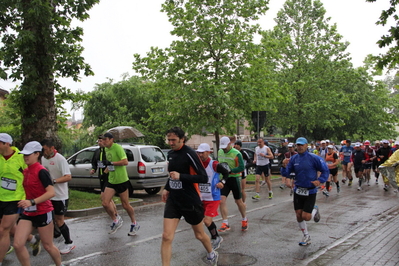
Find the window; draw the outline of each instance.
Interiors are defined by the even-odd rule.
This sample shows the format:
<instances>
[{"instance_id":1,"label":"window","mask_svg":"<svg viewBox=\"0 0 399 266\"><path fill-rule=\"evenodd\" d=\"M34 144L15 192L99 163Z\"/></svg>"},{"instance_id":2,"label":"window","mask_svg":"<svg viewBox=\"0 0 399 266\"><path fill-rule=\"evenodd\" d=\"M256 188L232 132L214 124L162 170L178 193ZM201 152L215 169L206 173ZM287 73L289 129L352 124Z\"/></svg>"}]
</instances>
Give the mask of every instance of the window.
<instances>
[{"instance_id":1,"label":"window","mask_svg":"<svg viewBox=\"0 0 399 266\"><path fill-rule=\"evenodd\" d=\"M166 161L166 159L163 153L160 149L153 147L149 147L147 148L141 148L140 150L142 159L146 162L162 162Z\"/></svg>"},{"instance_id":2,"label":"window","mask_svg":"<svg viewBox=\"0 0 399 266\"><path fill-rule=\"evenodd\" d=\"M75 160L75 164L91 164L92 160L92 159L94 155L95 150L85 150L80 153L76 155Z\"/></svg>"}]
</instances>

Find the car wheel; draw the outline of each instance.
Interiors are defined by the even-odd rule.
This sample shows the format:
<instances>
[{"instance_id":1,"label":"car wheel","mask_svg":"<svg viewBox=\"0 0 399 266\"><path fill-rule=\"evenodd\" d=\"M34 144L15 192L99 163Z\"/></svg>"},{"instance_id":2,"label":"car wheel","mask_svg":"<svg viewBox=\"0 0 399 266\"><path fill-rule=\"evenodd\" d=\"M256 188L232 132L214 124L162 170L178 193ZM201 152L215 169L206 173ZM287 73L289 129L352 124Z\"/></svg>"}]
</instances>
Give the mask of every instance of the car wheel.
<instances>
[{"instance_id":1,"label":"car wheel","mask_svg":"<svg viewBox=\"0 0 399 266\"><path fill-rule=\"evenodd\" d=\"M255 168L256 167L252 166L250 167L249 167L247 171L248 175L255 175Z\"/></svg>"},{"instance_id":2,"label":"car wheel","mask_svg":"<svg viewBox=\"0 0 399 266\"><path fill-rule=\"evenodd\" d=\"M145 190L148 194L152 195L156 194L160 191L161 187L156 187L152 188L145 188Z\"/></svg>"}]
</instances>

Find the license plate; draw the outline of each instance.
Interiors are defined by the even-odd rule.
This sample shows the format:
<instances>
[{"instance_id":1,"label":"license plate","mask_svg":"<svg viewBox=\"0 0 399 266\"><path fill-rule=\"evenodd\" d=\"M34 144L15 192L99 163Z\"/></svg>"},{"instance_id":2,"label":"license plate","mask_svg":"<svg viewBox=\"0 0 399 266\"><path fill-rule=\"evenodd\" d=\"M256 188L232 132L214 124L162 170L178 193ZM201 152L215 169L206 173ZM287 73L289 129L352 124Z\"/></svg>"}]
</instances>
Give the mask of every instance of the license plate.
<instances>
[{"instance_id":1,"label":"license plate","mask_svg":"<svg viewBox=\"0 0 399 266\"><path fill-rule=\"evenodd\" d=\"M152 173L163 173L164 172L164 168L152 168Z\"/></svg>"}]
</instances>

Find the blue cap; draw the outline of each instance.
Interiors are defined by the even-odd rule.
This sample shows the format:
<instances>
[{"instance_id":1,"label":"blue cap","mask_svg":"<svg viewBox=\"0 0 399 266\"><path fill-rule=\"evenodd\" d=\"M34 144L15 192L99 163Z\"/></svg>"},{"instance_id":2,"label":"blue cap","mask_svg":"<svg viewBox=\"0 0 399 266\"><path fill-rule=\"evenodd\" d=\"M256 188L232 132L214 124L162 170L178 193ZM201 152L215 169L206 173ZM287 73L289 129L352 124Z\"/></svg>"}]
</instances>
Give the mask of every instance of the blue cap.
<instances>
[{"instance_id":1,"label":"blue cap","mask_svg":"<svg viewBox=\"0 0 399 266\"><path fill-rule=\"evenodd\" d=\"M308 143L307 139L303 137L299 137L296 141L296 144L305 145L303 144L308 144Z\"/></svg>"}]
</instances>

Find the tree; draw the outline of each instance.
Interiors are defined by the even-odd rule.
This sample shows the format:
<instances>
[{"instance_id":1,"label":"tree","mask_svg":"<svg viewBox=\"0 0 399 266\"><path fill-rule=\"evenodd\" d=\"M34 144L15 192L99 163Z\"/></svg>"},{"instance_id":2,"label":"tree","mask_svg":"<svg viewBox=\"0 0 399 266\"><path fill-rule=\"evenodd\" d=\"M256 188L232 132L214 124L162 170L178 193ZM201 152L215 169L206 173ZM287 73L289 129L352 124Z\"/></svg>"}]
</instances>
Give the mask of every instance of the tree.
<instances>
[{"instance_id":1,"label":"tree","mask_svg":"<svg viewBox=\"0 0 399 266\"><path fill-rule=\"evenodd\" d=\"M43 0L33 1L29 0L19 1L5 0L0 2L0 37L3 45L0 49L0 77L22 81L21 86L15 90L15 100L19 108L15 110L21 114L22 142L25 143L31 140L40 140L44 138L54 138L60 145L57 133L57 107L55 101L55 91L60 102L71 99L73 95L69 89L60 86L56 80L60 77L69 77L78 82L80 74L89 75L93 74L89 65L84 63L84 59L81 55L83 49L79 44L83 31L80 27L72 28L71 23L73 19L84 20L88 18L87 12L98 0L69 1L63 0L53 1Z\"/></svg>"},{"instance_id":2,"label":"tree","mask_svg":"<svg viewBox=\"0 0 399 266\"><path fill-rule=\"evenodd\" d=\"M150 121L164 131L170 126L181 126L190 134L203 134L213 131L218 145L220 134L231 134L235 132L236 120L246 117L249 121L253 105L257 111L267 107L265 83L267 79L254 75L260 73L248 67L256 60L255 56L260 48L253 43L253 37L259 30L259 26L251 23L267 11L268 0L167 0L162 6L162 11L166 13L175 29L170 33L178 38L167 49L152 48L145 58L136 54L133 68L144 77L155 83L152 92L156 99L151 101L150 116ZM275 91L270 90L269 97L274 99Z\"/></svg>"},{"instance_id":3,"label":"tree","mask_svg":"<svg viewBox=\"0 0 399 266\"><path fill-rule=\"evenodd\" d=\"M385 26L387 23L389 18L391 17L396 21L396 26L392 26L388 31L388 34L382 36L380 40L377 42L380 48L386 47L390 47L386 53L387 54L381 54L377 57L379 61L377 65L381 70L385 67L389 69L395 69L399 63L399 17L396 11L396 7L399 3L399 0L391 0L390 2L391 6L386 10L382 11L379 19L375 24ZM376 0L365 0L368 2L376 2Z\"/></svg>"}]
</instances>

